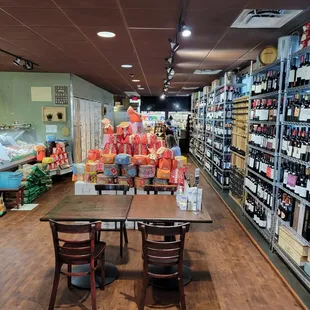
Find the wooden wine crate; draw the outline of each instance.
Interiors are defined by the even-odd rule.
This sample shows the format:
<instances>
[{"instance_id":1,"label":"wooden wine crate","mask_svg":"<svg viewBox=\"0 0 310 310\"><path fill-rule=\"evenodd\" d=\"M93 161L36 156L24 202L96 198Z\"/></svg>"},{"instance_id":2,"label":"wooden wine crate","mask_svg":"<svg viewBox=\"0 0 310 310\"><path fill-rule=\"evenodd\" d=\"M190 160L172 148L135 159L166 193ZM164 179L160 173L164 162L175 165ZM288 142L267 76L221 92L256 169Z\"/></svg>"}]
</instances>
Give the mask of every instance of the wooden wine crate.
<instances>
[{"instance_id":1,"label":"wooden wine crate","mask_svg":"<svg viewBox=\"0 0 310 310\"><path fill-rule=\"evenodd\" d=\"M307 261L308 263L308 257L306 256L302 256L293 249L290 244L286 242L286 240L279 236L278 244L287 254L294 262L300 266L303 266Z\"/></svg>"},{"instance_id":2,"label":"wooden wine crate","mask_svg":"<svg viewBox=\"0 0 310 310\"><path fill-rule=\"evenodd\" d=\"M300 256L308 256L309 247L307 243L302 241L302 240L297 239L296 237L290 229L284 226L280 226L279 229L279 237L283 238Z\"/></svg>"}]
</instances>

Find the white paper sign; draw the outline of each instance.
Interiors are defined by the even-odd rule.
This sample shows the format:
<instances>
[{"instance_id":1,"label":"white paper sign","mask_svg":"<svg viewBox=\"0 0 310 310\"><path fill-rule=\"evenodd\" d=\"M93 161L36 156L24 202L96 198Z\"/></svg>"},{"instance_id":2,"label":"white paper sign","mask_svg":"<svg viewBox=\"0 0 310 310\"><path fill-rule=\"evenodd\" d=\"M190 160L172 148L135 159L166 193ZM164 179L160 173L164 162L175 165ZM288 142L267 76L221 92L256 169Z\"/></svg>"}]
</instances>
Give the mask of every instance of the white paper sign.
<instances>
[{"instance_id":1,"label":"white paper sign","mask_svg":"<svg viewBox=\"0 0 310 310\"><path fill-rule=\"evenodd\" d=\"M51 87L31 87L31 101L36 102L51 102L52 100L52 92Z\"/></svg>"},{"instance_id":2,"label":"white paper sign","mask_svg":"<svg viewBox=\"0 0 310 310\"><path fill-rule=\"evenodd\" d=\"M46 133L57 133L57 125L46 125Z\"/></svg>"}]
</instances>

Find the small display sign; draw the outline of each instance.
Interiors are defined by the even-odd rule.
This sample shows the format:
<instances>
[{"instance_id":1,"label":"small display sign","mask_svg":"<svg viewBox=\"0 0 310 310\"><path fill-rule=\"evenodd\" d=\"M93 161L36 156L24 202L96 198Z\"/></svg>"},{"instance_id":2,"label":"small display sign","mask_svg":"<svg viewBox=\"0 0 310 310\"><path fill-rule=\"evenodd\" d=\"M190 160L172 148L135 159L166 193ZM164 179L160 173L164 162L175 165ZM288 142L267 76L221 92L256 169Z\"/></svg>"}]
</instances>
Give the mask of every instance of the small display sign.
<instances>
[{"instance_id":1,"label":"small display sign","mask_svg":"<svg viewBox=\"0 0 310 310\"><path fill-rule=\"evenodd\" d=\"M197 168L195 170L195 184L198 185L199 183L200 174L200 170L201 169Z\"/></svg>"},{"instance_id":2,"label":"small display sign","mask_svg":"<svg viewBox=\"0 0 310 310\"><path fill-rule=\"evenodd\" d=\"M69 97L68 92L69 94L69 90L68 86L64 85L56 85L55 84L54 89L55 105L68 105L69 101Z\"/></svg>"}]
</instances>

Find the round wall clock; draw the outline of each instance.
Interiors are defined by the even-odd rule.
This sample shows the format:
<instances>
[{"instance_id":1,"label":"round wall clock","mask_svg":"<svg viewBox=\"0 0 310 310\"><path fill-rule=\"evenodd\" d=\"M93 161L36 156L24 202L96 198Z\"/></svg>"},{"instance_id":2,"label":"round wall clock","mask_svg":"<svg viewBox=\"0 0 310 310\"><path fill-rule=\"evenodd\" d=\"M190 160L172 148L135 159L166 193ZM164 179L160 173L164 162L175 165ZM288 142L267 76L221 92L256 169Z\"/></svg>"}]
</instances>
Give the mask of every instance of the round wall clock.
<instances>
[{"instance_id":1,"label":"round wall clock","mask_svg":"<svg viewBox=\"0 0 310 310\"><path fill-rule=\"evenodd\" d=\"M272 63L276 60L277 56L277 48L276 48L273 46L266 46L259 54L259 59L262 64L263 65L267 65Z\"/></svg>"}]
</instances>

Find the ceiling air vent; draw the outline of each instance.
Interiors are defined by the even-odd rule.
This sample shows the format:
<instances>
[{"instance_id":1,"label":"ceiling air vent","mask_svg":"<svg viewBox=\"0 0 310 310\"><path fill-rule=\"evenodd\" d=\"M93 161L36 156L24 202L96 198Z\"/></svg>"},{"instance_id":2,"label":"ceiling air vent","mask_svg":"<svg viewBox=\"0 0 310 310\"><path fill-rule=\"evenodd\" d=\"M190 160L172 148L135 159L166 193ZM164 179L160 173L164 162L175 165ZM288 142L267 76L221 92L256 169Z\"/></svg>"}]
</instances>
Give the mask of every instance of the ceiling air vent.
<instances>
[{"instance_id":1,"label":"ceiling air vent","mask_svg":"<svg viewBox=\"0 0 310 310\"><path fill-rule=\"evenodd\" d=\"M187 87L182 87L183 90L194 90L199 88L199 86L191 86Z\"/></svg>"},{"instance_id":2,"label":"ceiling air vent","mask_svg":"<svg viewBox=\"0 0 310 310\"><path fill-rule=\"evenodd\" d=\"M136 96L140 97L140 96L137 92L133 91L124 91L125 94L129 97L134 96Z\"/></svg>"},{"instance_id":3,"label":"ceiling air vent","mask_svg":"<svg viewBox=\"0 0 310 310\"><path fill-rule=\"evenodd\" d=\"M201 69L203 70L197 69L199 70L195 70L194 73L194 74L201 75L215 75L221 72L223 70L207 70L207 69L205 70Z\"/></svg>"},{"instance_id":4,"label":"ceiling air vent","mask_svg":"<svg viewBox=\"0 0 310 310\"><path fill-rule=\"evenodd\" d=\"M245 9L239 16L232 25L231 28L280 28L295 17L303 11L301 10L285 10L251 9Z\"/></svg>"}]
</instances>

